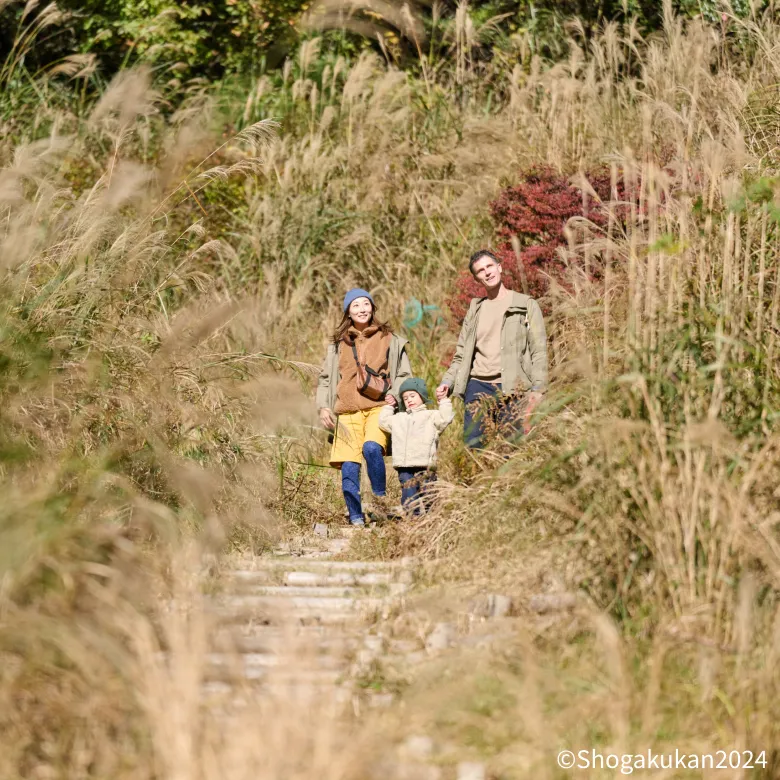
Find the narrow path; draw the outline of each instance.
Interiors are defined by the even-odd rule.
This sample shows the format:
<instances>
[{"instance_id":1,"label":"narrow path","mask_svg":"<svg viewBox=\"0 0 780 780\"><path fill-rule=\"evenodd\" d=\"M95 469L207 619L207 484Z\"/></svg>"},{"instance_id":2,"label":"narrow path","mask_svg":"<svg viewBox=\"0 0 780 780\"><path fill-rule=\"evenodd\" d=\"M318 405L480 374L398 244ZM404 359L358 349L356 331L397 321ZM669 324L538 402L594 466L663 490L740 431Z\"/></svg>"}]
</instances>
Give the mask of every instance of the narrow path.
<instances>
[{"instance_id":1,"label":"narrow path","mask_svg":"<svg viewBox=\"0 0 780 780\"><path fill-rule=\"evenodd\" d=\"M209 609L215 618L216 628L211 639L204 695L216 706L239 705L257 695L307 699L318 696L337 705L349 704L356 709L390 704L392 696L360 685L371 675L372 663L379 659L411 657L420 650L408 641L387 639L381 625L399 611L413 575L414 561L386 562L337 560L349 544L347 538L324 539L318 548L295 549L292 544L276 550L273 555L229 561L229 567L223 574L220 591L209 599Z\"/></svg>"},{"instance_id":2,"label":"narrow path","mask_svg":"<svg viewBox=\"0 0 780 780\"><path fill-rule=\"evenodd\" d=\"M388 710L375 715L397 720L405 702L396 711L392 682L388 691L387 684L399 670L403 675L432 658L444 658L457 641L457 627L451 623L432 623L424 633L404 630L414 605L406 603L418 564L413 558L392 562L342 560L349 543L349 529L343 529L341 538L316 538L309 547L298 538L265 556L228 559L219 582L221 588L206 599L212 623L202 702L224 725L261 705L267 711L293 713L294 720L316 711L315 728L326 726L321 714L327 716L327 727L346 722L360 723L371 710ZM461 762L444 769L439 764L433 739L413 729L407 732L401 716L393 744L383 740L366 765L365 780L485 780L486 770L482 763ZM477 647L503 637L493 622L489 634L468 634L461 641ZM484 606L485 614L505 614L508 608L500 596L490 596ZM338 749L348 758L353 745L348 741Z\"/></svg>"}]
</instances>

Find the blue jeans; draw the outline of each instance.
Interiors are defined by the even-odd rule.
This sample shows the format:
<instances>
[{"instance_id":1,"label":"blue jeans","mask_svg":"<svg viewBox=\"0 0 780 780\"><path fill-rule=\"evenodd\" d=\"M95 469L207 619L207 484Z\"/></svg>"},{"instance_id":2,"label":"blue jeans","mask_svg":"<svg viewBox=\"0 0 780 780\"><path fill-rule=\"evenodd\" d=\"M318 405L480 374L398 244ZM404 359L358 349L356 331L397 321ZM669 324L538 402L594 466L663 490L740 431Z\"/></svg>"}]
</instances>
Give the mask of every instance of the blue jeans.
<instances>
[{"instance_id":1,"label":"blue jeans","mask_svg":"<svg viewBox=\"0 0 780 780\"><path fill-rule=\"evenodd\" d=\"M364 524L365 520L362 507L360 492L360 477L361 463L348 461L343 463L341 468L342 482L342 490L349 513L350 523L358 525ZM386 496L386 474L383 456L384 452L381 446L375 442L369 441L363 445L362 452L366 463L367 471L373 494L379 497Z\"/></svg>"},{"instance_id":2,"label":"blue jeans","mask_svg":"<svg viewBox=\"0 0 780 780\"><path fill-rule=\"evenodd\" d=\"M489 425L499 429L501 433L509 438L522 435L522 398L515 396L503 396L500 384L494 384L475 379L469 379L464 396L465 411L464 416L464 439L466 446L472 449L482 449L485 443L486 429Z\"/></svg>"},{"instance_id":3,"label":"blue jeans","mask_svg":"<svg viewBox=\"0 0 780 780\"><path fill-rule=\"evenodd\" d=\"M416 516L424 513L430 506L430 500L428 494L428 486L436 481L436 473L423 468L399 468L397 470L402 489L402 504L404 509Z\"/></svg>"}]
</instances>

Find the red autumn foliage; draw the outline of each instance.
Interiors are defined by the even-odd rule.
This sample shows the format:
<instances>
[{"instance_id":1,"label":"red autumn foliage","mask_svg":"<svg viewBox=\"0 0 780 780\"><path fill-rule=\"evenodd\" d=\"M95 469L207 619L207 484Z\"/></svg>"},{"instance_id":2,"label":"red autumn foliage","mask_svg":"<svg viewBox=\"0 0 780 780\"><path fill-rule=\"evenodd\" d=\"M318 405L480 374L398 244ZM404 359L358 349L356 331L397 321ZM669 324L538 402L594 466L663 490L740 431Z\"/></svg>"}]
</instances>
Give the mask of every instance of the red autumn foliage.
<instances>
[{"instance_id":1,"label":"red autumn foliage","mask_svg":"<svg viewBox=\"0 0 780 780\"><path fill-rule=\"evenodd\" d=\"M568 220L576 216L585 216L596 225L605 227L608 219L607 211L592 196L587 198L587 214L584 210L582 191L570 183L569 178L548 167L533 168L524 175L520 184L505 188L496 200L490 204L491 214L497 226L497 233L502 242L493 253L502 261L504 285L511 289L523 291L522 277L517 258L511 244L512 235L517 236L520 246L520 261L525 272L529 294L535 298L543 297L549 285L548 277L562 279L564 266L556 250L566 244L564 229ZM484 295L484 289L465 268L457 278L455 294L446 302L458 324L462 322L472 298ZM610 174L607 169L585 174L591 186L602 202L610 200ZM623 199L623 187L618 185L618 198Z\"/></svg>"}]
</instances>

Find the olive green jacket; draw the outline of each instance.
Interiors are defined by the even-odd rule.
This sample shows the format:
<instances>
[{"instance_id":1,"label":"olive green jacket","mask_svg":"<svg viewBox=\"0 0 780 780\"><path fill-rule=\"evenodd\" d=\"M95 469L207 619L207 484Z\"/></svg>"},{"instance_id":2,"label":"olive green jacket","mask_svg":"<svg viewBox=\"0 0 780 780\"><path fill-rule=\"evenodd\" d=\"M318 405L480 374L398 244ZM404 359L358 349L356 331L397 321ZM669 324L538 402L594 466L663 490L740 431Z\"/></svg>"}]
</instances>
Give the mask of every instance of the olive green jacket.
<instances>
[{"instance_id":1,"label":"olive green jacket","mask_svg":"<svg viewBox=\"0 0 780 780\"><path fill-rule=\"evenodd\" d=\"M501 379L502 391L507 394L531 391L546 392L548 379L547 338L541 309L535 299L515 291L509 291L512 299L504 316L501 331ZM452 387L452 394L463 399L470 375L475 351L478 317L483 298L473 298L463 323L453 359L441 383Z\"/></svg>"},{"instance_id":2,"label":"olive green jacket","mask_svg":"<svg viewBox=\"0 0 780 780\"><path fill-rule=\"evenodd\" d=\"M316 405L318 409L327 408L332 412L335 406L338 384L340 379L339 360L339 353L335 344L330 343L319 376L316 397ZM393 333L389 348L388 365L388 371L391 383L390 394L398 398L400 385L412 375L409 359L406 350L407 340Z\"/></svg>"}]
</instances>

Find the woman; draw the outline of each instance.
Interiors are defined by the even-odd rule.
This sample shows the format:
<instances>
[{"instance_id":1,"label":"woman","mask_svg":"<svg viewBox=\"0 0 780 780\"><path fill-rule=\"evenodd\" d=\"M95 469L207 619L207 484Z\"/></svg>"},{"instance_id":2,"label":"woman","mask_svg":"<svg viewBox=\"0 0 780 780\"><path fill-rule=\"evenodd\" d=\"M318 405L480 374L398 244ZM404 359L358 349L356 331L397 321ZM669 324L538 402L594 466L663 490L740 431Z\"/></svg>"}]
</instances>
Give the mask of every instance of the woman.
<instances>
[{"instance_id":1,"label":"woman","mask_svg":"<svg viewBox=\"0 0 780 780\"><path fill-rule=\"evenodd\" d=\"M393 333L388 325L375 318L376 307L370 293L355 287L346 293L343 304L343 317L329 345L318 383L317 400L320 420L324 428L335 431L329 463L342 471L342 488L351 526L365 526L365 518L360 496L360 462L365 459L369 479L379 515L388 514L384 457L389 437L378 425L379 411L388 403L396 406L399 386L412 375L406 349L407 341ZM376 371L388 373L391 387L384 399L372 400L358 391L355 349L360 363Z\"/></svg>"}]
</instances>

